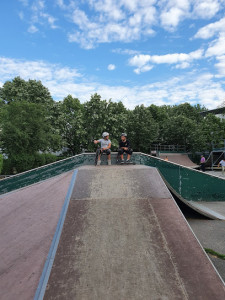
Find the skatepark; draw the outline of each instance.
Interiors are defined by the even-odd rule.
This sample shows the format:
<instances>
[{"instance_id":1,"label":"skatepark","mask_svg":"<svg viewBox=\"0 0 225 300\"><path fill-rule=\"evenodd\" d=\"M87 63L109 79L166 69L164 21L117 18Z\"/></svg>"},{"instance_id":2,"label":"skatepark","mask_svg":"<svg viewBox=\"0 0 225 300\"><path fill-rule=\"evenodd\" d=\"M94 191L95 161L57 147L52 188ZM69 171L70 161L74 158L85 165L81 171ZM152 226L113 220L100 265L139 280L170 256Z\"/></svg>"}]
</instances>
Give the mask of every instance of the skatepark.
<instances>
[{"instance_id":1,"label":"skatepark","mask_svg":"<svg viewBox=\"0 0 225 300\"><path fill-rule=\"evenodd\" d=\"M203 247L186 220L174 199L173 194L185 205L207 217L215 220L220 224L224 224L225 214L225 180L211 175L205 174L184 165L139 153L134 153L133 158L137 165L121 166L116 164L112 157L113 166L106 166L103 159L103 165L97 167L93 166L94 154L83 154L5 179L0 182L1 227L1 251L3 259L1 265L1 279L0 284L2 299L181 299L223 299L225 295L225 288L223 280L205 252Z\"/></svg>"}]
</instances>

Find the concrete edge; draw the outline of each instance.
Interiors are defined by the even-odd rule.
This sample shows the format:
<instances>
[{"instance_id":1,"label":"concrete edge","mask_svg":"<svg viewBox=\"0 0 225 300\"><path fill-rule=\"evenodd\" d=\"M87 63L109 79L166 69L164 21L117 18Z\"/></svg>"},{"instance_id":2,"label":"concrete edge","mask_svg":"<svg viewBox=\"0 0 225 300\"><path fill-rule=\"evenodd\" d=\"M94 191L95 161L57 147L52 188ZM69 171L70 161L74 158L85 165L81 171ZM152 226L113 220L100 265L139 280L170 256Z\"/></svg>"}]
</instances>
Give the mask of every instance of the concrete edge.
<instances>
[{"instance_id":1,"label":"concrete edge","mask_svg":"<svg viewBox=\"0 0 225 300\"><path fill-rule=\"evenodd\" d=\"M61 210L60 216L57 225L56 229L50 248L41 276L39 282L34 298L34 300L42 300L44 296L46 288L51 271L55 256L59 242L65 219L71 196L76 179L78 171L76 168L73 173L72 177L63 206Z\"/></svg>"},{"instance_id":2,"label":"concrete edge","mask_svg":"<svg viewBox=\"0 0 225 300\"><path fill-rule=\"evenodd\" d=\"M207 254L200 242L190 225L187 220L184 216L181 210L176 202L167 185L163 177L158 169L156 168L159 174L162 179L163 183L169 191L170 194L172 198L173 199L176 206L180 212L183 218L193 235L197 241L201 249L202 249L203 255L205 255L207 259L210 263L218 276L224 286L225 286L225 283L223 279L219 273L215 266Z\"/></svg>"},{"instance_id":3,"label":"concrete edge","mask_svg":"<svg viewBox=\"0 0 225 300\"><path fill-rule=\"evenodd\" d=\"M204 213L206 217L207 216L213 216L215 220L220 220L225 221L225 216L220 214L209 208L204 206L203 204L197 202L191 201L187 201L190 207L196 210L196 211L200 213Z\"/></svg>"}]
</instances>

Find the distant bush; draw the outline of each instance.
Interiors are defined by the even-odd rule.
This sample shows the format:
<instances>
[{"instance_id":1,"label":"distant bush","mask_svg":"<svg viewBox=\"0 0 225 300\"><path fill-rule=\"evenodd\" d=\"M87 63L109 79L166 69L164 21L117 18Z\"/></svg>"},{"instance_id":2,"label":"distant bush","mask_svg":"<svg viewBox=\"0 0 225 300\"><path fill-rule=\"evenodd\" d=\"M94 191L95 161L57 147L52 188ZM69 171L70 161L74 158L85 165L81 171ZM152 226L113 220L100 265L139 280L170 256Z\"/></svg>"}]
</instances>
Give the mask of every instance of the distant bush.
<instances>
[{"instance_id":1,"label":"distant bush","mask_svg":"<svg viewBox=\"0 0 225 300\"><path fill-rule=\"evenodd\" d=\"M34 155L22 154L6 159L3 160L3 165L2 174L6 175L10 175L30 170L34 168L40 167L50 163L56 162L59 158L55 155L50 153L35 153Z\"/></svg>"},{"instance_id":2,"label":"distant bush","mask_svg":"<svg viewBox=\"0 0 225 300\"><path fill-rule=\"evenodd\" d=\"M57 161L57 156L53 154L49 153L43 153L45 154L41 154L45 157L45 164L47 164L52 163Z\"/></svg>"}]
</instances>

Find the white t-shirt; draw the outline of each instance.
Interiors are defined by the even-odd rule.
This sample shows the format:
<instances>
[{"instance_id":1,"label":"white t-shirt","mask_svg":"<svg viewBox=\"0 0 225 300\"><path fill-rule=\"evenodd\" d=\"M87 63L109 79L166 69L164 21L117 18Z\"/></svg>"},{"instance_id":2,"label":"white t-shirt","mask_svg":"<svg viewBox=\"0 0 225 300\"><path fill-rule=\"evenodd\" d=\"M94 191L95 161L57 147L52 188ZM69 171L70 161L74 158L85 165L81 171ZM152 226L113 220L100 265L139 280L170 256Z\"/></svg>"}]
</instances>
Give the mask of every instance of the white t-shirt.
<instances>
[{"instance_id":1,"label":"white t-shirt","mask_svg":"<svg viewBox=\"0 0 225 300\"><path fill-rule=\"evenodd\" d=\"M108 138L108 140L102 139L97 140L101 143L101 148L106 148L110 145L108 144L111 144L111 142Z\"/></svg>"},{"instance_id":2,"label":"white t-shirt","mask_svg":"<svg viewBox=\"0 0 225 300\"><path fill-rule=\"evenodd\" d=\"M225 166L225 161L223 160L221 160L220 163L221 166Z\"/></svg>"}]
</instances>

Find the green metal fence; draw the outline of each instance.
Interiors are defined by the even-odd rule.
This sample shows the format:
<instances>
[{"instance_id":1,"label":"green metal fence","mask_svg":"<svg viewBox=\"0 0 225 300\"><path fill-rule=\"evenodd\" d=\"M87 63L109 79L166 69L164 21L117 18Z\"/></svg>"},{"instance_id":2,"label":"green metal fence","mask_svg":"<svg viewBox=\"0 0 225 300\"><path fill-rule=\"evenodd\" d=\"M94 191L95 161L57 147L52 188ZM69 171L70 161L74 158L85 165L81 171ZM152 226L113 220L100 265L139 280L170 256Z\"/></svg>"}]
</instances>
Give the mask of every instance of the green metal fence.
<instances>
[{"instance_id":1,"label":"green metal fence","mask_svg":"<svg viewBox=\"0 0 225 300\"><path fill-rule=\"evenodd\" d=\"M198 201L225 201L225 180L187 167L181 166L177 164L165 161L161 159L147 155L141 153L140 163L149 166L158 168L159 171L163 177L170 188L178 195L187 200Z\"/></svg>"},{"instance_id":2,"label":"green metal fence","mask_svg":"<svg viewBox=\"0 0 225 300\"><path fill-rule=\"evenodd\" d=\"M220 178L203 173L199 171L170 162L167 162L161 159L148 155L140 153L133 153L133 159L136 164L141 164L157 168L171 190L178 195L187 200L198 201L225 201L225 180ZM0 194L6 193L53 177L77 168L83 165L93 165L94 163L95 153L86 153L78 155L66 159L32 170L0 180ZM112 153L112 164L116 164L116 153ZM106 164L106 156L102 157L103 164Z\"/></svg>"},{"instance_id":3,"label":"green metal fence","mask_svg":"<svg viewBox=\"0 0 225 300\"><path fill-rule=\"evenodd\" d=\"M84 163L87 159L87 164L88 162L88 158L84 157L84 155L82 154L50 164L46 165L42 167L38 168L9 177L0 181L0 194L6 193L26 186L45 180L54 176L56 176L76 168L84 164Z\"/></svg>"}]
</instances>

